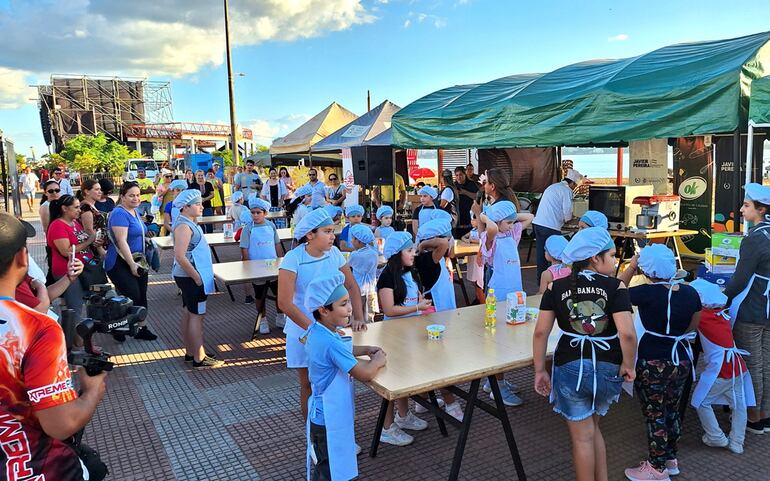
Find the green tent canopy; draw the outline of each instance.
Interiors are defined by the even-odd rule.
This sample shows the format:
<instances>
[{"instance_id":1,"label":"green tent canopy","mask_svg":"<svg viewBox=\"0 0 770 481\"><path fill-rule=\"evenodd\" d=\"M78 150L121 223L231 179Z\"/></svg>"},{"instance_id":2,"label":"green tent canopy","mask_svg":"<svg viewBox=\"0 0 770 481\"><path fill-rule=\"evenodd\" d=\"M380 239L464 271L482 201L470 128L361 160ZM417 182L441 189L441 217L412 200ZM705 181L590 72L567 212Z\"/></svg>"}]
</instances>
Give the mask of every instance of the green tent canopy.
<instances>
[{"instance_id":1,"label":"green tent canopy","mask_svg":"<svg viewBox=\"0 0 770 481\"><path fill-rule=\"evenodd\" d=\"M498 148L579 145L610 145L636 140L731 132L747 120L749 91L752 80L770 74L770 31L734 39L672 45L635 57L618 60L595 60L567 66L545 74L514 75L483 84L448 88L424 97L405 107L394 115L392 125L394 145L407 148Z\"/></svg>"},{"instance_id":2,"label":"green tent canopy","mask_svg":"<svg viewBox=\"0 0 770 481\"><path fill-rule=\"evenodd\" d=\"M758 79L752 82L749 109L749 120L756 125L765 124L770 124L770 76Z\"/></svg>"}]
</instances>

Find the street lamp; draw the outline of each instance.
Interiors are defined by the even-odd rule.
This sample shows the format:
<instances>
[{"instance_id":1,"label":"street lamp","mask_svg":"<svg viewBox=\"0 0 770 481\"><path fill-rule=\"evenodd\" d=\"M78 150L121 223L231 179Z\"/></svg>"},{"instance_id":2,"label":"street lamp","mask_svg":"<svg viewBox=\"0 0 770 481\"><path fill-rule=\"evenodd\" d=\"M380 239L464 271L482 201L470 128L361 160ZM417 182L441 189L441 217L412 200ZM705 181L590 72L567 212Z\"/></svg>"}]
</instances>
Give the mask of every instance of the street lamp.
<instances>
[{"instance_id":1,"label":"street lamp","mask_svg":"<svg viewBox=\"0 0 770 481\"><path fill-rule=\"evenodd\" d=\"M233 165L238 167L239 163L239 154L237 142L237 135L236 116L234 100L234 82L232 66L230 38L229 13L229 4L228 0L224 0L225 37L226 45L226 53L228 80L231 139L231 145Z\"/></svg>"}]
</instances>

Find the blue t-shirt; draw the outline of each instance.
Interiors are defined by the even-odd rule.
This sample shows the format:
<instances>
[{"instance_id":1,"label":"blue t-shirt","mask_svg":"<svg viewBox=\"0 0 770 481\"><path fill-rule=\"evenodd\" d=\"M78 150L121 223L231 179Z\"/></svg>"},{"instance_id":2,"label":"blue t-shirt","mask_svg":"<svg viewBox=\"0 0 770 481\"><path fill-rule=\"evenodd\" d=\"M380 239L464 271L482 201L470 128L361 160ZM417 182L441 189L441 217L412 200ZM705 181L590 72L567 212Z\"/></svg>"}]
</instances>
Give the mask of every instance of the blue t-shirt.
<instances>
[{"instance_id":1,"label":"blue t-shirt","mask_svg":"<svg viewBox=\"0 0 770 481\"><path fill-rule=\"evenodd\" d=\"M350 228L351 224L349 223L348 222L342 230L339 236L339 240L347 242L350 247L351 242L350 239Z\"/></svg>"},{"instance_id":2,"label":"blue t-shirt","mask_svg":"<svg viewBox=\"0 0 770 481\"><path fill-rule=\"evenodd\" d=\"M109 216L108 223L108 229L115 227L128 227L127 242L131 253L144 252L144 225L137 216L133 215L121 207L116 207ZM114 242L110 242L105 259L105 271L111 270L114 266L118 256L117 248ZM110 235L115 238L114 231Z\"/></svg>"},{"instance_id":3,"label":"blue t-shirt","mask_svg":"<svg viewBox=\"0 0 770 481\"><path fill-rule=\"evenodd\" d=\"M320 323L316 322L311 329L305 346L308 357L308 374L313 390L312 394L316 409L309 413L310 421L317 425L325 425L321 393L325 391L332 382L338 371L348 373L357 364L357 360L344 344L339 334L331 331Z\"/></svg>"},{"instance_id":4,"label":"blue t-shirt","mask_svg":"<svg viewBox=\"0 0 770 481\"><path fill-rule=\"evenodd\" d=\"M170 215L171 215L172 210L173 206L173 202L169 202L165 205L164 210L164 212Z\"/></svg>"},{"instance_id":5,"label":"blue t-shirt","mask_svg":"<svg viewBox=\"0 0 770 481\"><path fill-rule=\"evenodd\" d=\"M289 271L297 274L293 302L309 319L313 319L312 313L308 312L305 306L306 287L313 279L322 274L327 274L343 267L346 263L345 259L337 247L333 247L328 251L323 253L321 257L316 258L307 253L305 243L303 243L288 252L283 259L280 265L280 269ZM304 267L300 274L300 266Z\"/></svg>"},{"instance_id":6,"label":"blue t-shirt","mask_svg":"<svg viewBox=\"0 0 770 481\"><path fill-rule=\"evenodd\" d=\"M261 184L261 180L258 174L255 171L250 174L246 172L243 172L236 175L234 179L234 185L236 189L241 191L246 199L250 195L248 194L255 193L259 194L259 190L255 184Z\"/></svg>"},{"instance_id":7,"label":"blue t-shirt","mask_svg":"<svg viewBox=\"0 0 770 481\"><path fill-rule=\"evenodd\" d=\"M630 288L629 292L631 303L637 307L639 316L646 330L666 335L668 286L662 285L645 284ZM668 335L677 336L684 334L687 330L695 313L701 310L701 304L699 296L695 289L687 285L679 285L679 291L672 291L671 302L670 331ZM638 358L647 360L672 359L673 340L648 334L643 336L639 342L638 351ZM680 342L678 348L680 360L688 359L684 348Z\"/></svg>"}]
</instances>

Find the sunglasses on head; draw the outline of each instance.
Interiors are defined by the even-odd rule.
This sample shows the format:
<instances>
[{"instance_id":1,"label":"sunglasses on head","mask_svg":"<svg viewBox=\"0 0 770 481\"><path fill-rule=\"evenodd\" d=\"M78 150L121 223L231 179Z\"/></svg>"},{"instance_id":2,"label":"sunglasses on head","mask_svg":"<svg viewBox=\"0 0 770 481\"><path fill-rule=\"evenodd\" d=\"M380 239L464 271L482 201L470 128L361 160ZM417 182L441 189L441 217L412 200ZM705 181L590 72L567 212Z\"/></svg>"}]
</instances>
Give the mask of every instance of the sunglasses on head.
<instances>
[{"instance_id":1,"label":"sunglasses on head","mask_svg":"<svg viewBox=\"0 0 770 481\"><path fill-rule=\"evenodd\" d=\"M61 192L61 189L49 189L51 190L46 190L46 193L53 194L53 193L57 193Z\"/></svg>"}]
</instances>

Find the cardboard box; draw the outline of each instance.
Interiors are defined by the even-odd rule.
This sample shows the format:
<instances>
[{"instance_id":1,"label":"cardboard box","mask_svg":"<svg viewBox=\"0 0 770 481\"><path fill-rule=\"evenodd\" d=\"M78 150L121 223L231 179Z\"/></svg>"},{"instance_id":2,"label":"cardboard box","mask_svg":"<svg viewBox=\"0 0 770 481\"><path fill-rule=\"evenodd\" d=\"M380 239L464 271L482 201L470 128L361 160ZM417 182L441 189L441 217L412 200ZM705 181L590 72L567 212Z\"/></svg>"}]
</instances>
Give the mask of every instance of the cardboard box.
<instances>
[{"instance_id":1,"label":"cardboard box","mask_svg":"<svg viewBox=\"0 0 770 481\"><path fill-rule=\"evenodd\" d=\"M706 260L705 265L708 271L712 272L714 274L732 274L735 272L736 266L735 264L731 265L713 265Z\"/></svg>"},{"instance_id":2,"label":"cardboard box","mask_svg":"<svg viewBox=\"0 0 770 481\"><path fill-rule=\"evenodd\" d=\"M720 232L712 234L711 250L713 255L732 257L738 257L741 243L743 239L743 234L725 233Z\"/></svg>"},{"instance_id":3,"label":"cardboard box","mask_svg":"<svg viewBox=\"0 0 770 481\"><path fill-rule=\"evenodd\" d=\"M715 266L732 266L734 267L737 263L737 257L716 255L713 253L712 249L708 248L705 251L705 261L709 264Z\"/></svg>"}]
</instances>

